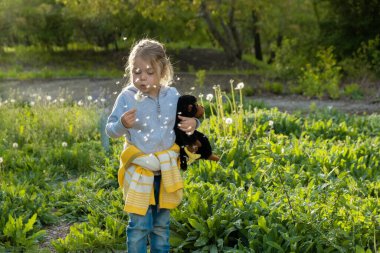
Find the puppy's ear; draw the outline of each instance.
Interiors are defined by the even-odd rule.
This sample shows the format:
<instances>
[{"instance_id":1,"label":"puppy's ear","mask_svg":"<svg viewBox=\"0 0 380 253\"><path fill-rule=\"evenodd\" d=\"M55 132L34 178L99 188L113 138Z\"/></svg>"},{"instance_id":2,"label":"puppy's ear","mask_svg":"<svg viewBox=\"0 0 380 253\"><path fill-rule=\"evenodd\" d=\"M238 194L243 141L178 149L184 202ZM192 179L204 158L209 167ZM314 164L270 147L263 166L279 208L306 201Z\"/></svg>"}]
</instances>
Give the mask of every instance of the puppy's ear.
<instances>
[{"instance_id":1,"label":"puppy's ear","mask_svg":"<svg viewBox=\"0 0 380 253\"><path fill-rule=\"evenodd\" d=\"M188 113L191 113L193 109L193 104L189 104L187 108Z\"/></svg>"}]
</instances>

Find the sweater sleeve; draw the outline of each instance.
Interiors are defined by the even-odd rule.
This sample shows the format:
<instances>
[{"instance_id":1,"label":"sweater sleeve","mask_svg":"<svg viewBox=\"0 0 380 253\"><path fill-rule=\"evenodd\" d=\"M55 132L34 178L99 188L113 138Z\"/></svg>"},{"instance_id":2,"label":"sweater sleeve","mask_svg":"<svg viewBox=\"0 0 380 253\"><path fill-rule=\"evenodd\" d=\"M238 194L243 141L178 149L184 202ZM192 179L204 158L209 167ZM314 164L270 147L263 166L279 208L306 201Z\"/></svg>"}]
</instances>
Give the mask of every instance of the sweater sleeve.
<instances>
[{"instance_id":1,"label":"sweater sleeve","mask_svg":"<svg viewBox=\"0 0 380 253\"><path fill-rule=\"evenodd\" d=\"M121 92L117 98L115 102L114 106L110 115L108 118L105 131L108 136L112 138L117 138L122 136L128 133L128 129L123 125L121 121L121 117L128 109L127 100L123 94L123 92Z\"/></svg>"}]
</instances>

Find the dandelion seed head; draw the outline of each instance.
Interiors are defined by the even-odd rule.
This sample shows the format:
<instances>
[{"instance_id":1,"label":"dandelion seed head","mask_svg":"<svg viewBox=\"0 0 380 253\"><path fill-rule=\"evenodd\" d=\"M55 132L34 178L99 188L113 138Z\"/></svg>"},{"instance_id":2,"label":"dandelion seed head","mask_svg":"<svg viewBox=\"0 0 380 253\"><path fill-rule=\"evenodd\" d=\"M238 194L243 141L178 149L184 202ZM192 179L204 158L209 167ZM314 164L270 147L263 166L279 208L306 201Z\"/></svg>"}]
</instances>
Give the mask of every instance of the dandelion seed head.
<instances>
[{"instance_id":1,"label":"dandelion seed head","mask_svg":"<svg viewBox=\"0 0 380 253\"><path fill-rule=\"evenodd\" d=\"M64 98L60 98L59 100L62 104L65 100Z\"/></svg>"},{"instance_id":2,"label":"dandelion seed head","mask_svg":"<svg viewBox=\"0 0 380 253\"><path fill-rule=\"evenodd\" d=\"M198 96L199 98L203 98L204 96L201 92Z\"/></svg>"},{"instance_id":3,"label":"dandelion seed head","mask_svg":"<svg viewBox=\"0 0 380 253\"><path fill-rule=\"evenodd\" d=\"M103 103L107 100L103 98L102 98L99 100Z\"/></svg>"},{"instance_id":4,"label":"dandelion seed head","mask_svg":"<svg viewBox=\"0 0 380 253\"><path fill-rule=\"evenodd\" d=\"M92 99L92 96L88 96L87 99L88 101L92 101L93 97Z\"/></svg>"},{"instance_id":5,"label":"dandelion seed head","mask_svg":"<svg viewBox=\"0 0 380 253\"><path fill-rule=\"evenodd\" d=\"M14 99L10 99L11 104L12 103L15 103L17 101Z\"/></svg>"},{"instance_id":6,"label":"dandelion seed head","mask_svg":"<svg viewBox=\"0 0 380 253\"><path fill-rule=\"evenodd\" d=\"M68 146L67 142L62 142L62 147L64 148Z\"/></svg>"},{"instance_id":7,"label":"dandelion seed head","mask_svg":"<svg viewBox=\"0 0 380 253\"><path fill-rule=\"evenodd\" d=\"M212 101L213 99L213 93L212 95L211 93L207 95L206 98L207 101Z\"/></svg>"},{"instance_id":8,"label":"dandelion seed head","mask_svg":"<svg viewBox=\"0 0 380 253\"><path fill-rule=\"evenodd\" d=\"M243 82L239 82L236 87L235 89L238 90L240 90L244 88L244 83Z\"/></svg>"},{"instance_id":9,"label":"dandelion seed head","mask_svg":"<svg viewBox=\"0 0 380 253\"><path fill-rule=\"evenodd\" d=\"M231 125L233 121L232 118L226 118L225 121L225 123L229 125L230 123Z\"/></svg>"},{"instance_id":10,"label":"dandelion seed head","mask_svg":"<svg viewBox=\"0 0 380 253\"><path fill-rule=\"evenodd\" d=\"M191 87L190 90L195 90L195 87Z\"/></svg>"},{"instance_id":11,"label":"dandelion seed head","mask_svg":"<svg viewBox=\"0 0 380 253\"><path fill-rule=\"evenodd\" d=\"M30 103L30 106L34 106L35 104L34 100L33 102L32 100Z\"/></svg>"},{"instance_id":12,"label":"dandelion seed head","mask_svg":"<svg viewBox=\"0 0 380 253\"><path fill-rule=\"evenodd\" d=\"M138 122L139 120L139 118L135 118L137 119L134 121ZM140 129L140 131L141 131L141 130Z\"/></svg>"},{"instance_id":13,"label":"dandelion seed head","mask_svg":"<svg viewBox=\"0 0 380 253\"><path fill-rule=\"evenodd\" d=\"M139 133L141 133L141 130L136 131Z\"/></svg>"},{"instance_id":14,"label":"dandelion seed head","mask_svg":"<svg viewBox=\"0 0 380 253\"><path fill-rule=\"evenodd\" d=\"M268 125L271 127L273 127L274 122L271 120L268 122Z\"/></svg>"},{"instance_id":15,"label":"dandelion seed head","mask_svg":"<svg viewBox=\"0 0 380 253\"><path fill-rule=\"evenodd\" d=\"M3 158L1 156L0 158L0 164L4 163L3 162Z\"/></svg>"},{"instance_id":16,"label":"dandelion seed head","mask_svg":"<svg viewBox=\"0 0 380 253\"><path fill-rule=\"evenodd\" d=\"M84 104L82 100L79 100L77 104L79 105L77 106L82 106Z\"/></svg>"},{"instance_id":17,"label":"dandelion seed head","mask_svg":"<svg viewBox=\"0 0 380 253\"><path fill-rule=\"evenodd\" d=\"M18 147L18 142L17 144L16 142L12 144L12 147L15 149L19 148Z\"/></svg>"},{"instance_id":18,"label":"dandelion seed head","mask_svg":"<svg viewBox=\"0 0 380 253\"><path fill-rule=\"evenodd\" d=\"M177 77L177 81L181 80L180 79L180 77Z\"/></svg>"},{"instance_id":19,"label":"dandelion seed head","mask_svg":"<svg viewBox=\"0 0 380 253\"><path fill-rule=\"evenodd\" d=\"M126 39L127 41L127 37L126 37L121 38L125 41Z\"/></svg>"},{"instance_id":20,"label":"dandelion seed head","mask_svg":"<svg viewBox=\"0 0 380 253\"><path fill-rule=\"evenodd\" d=\"M50 101L52 98L52 97L48 95L47 97L46 95L46 100Z\"/></svg>"},{"instance_id":21,"label":"dandelion seed head","mask_svg":"<svg viewBox=\"0 0 380 253\"><path fill-rule=\"evenodd\" d=\"M117 80L116 85L119 85L120 83L120 81L118 81Z\"/></svg>"},{"instance_id":22,"label":"dandelion seed head","mask_svg":"<svg viewBox=\"0 0 380 253\"><path fill-rule=\"evenodd\" d=\"M147 123L145 123L142 125L146 127L147 125Z\"/></svg>"}]
</instances>

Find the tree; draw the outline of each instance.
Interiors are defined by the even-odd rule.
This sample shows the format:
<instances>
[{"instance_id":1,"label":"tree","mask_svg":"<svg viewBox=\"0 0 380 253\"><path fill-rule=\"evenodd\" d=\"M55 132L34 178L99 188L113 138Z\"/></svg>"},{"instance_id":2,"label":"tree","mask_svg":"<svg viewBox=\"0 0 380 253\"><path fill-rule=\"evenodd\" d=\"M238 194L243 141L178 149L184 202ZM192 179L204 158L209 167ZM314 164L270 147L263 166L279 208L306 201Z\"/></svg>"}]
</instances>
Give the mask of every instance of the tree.
<instances>
[{"instance_id":1,"label":"tree","mask_svg":"<svg viewBox=\"0 0 380 253\"><path fill-rule=\"evenodd\" d=\"M350 55L357 50L362 42L366 42L371 39L373 39L378 35L380 35L380 0L349 0L351 1L343 0L324 0L319 4L327 4L328 13L321 22L321 27L322 41L328 45L334 45L340 56L346 56Z\"/></svg>"}]
</instances>

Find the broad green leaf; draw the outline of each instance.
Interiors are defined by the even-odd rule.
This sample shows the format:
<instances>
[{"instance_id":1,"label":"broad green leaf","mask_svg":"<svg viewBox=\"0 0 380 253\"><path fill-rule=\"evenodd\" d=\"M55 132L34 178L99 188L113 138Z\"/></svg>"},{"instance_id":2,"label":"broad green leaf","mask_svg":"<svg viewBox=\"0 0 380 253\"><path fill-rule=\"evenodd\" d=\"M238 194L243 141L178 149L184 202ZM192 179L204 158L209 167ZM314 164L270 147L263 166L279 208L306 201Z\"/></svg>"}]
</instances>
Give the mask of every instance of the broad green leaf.
<instances>
[{"instance_id":1,"label":"broad green leaf","mask_svg":"<svg viewBox=\"0 0 380 253\"><path fill-rule=\"evenodd\" d=\"M280 252L284 252L284 251L281 247L280 245L273 241L266 241L267 244L276 249Z\"/></svg>"},{"instance_id":2,"label":"broad green leaf","mask_svg":"<svg viewBox=\"0 0 380 253\"><path fill-rule=\"evenodd\" d=\"M362 246L356 245L355 249L355 253L366 253L364 249L365 248L360 247Z\"/></svg>"},{"instance_id":3,"label":"broad green leaf","mask_svg":"<svg viewBox=\"0 0 380 253\"><path fill-rule=\"evenodd\" d=\"M261 228L267 233L269 233L270 230L269 229L266 224L266 220L265 217L261 216L260 216L258 220L258 224L260 227Z\"/></svg>"},{"instance_id":4,"label":"broad green leaf","mask_svg":"<svg viewBox=\"0 0 380 253\"><path fill-rule=\"evenodd\" d=\"M203 233L207 232L207 229L201 224L194 219L190 219L190 217L188 220L192 227L197 229L198 230Z\"/></svg>"},{"instance_id":5,"label":"broad green leaf","mask_svg":"<svg viewBox=\"0 0 380 253\"><path fill-rule=\"evenodd\" d=\"M34 228L33 227L33 226L36 221L37 216L36 212L28 221L25 225L25 226L23 230L24 233L26 233Z\"/></svg>"},{"instance_id":6,"label":"broad green leaf","mask_svg":"<svg viewBox=\"0 0 380 253\"><path fill-rule=\"evenodd\" d=\"M202 236L198 238L195 243L194 246L198 247L203 246L207 244L209 240L207 237Z\"/></svg>"}]
</instances>

